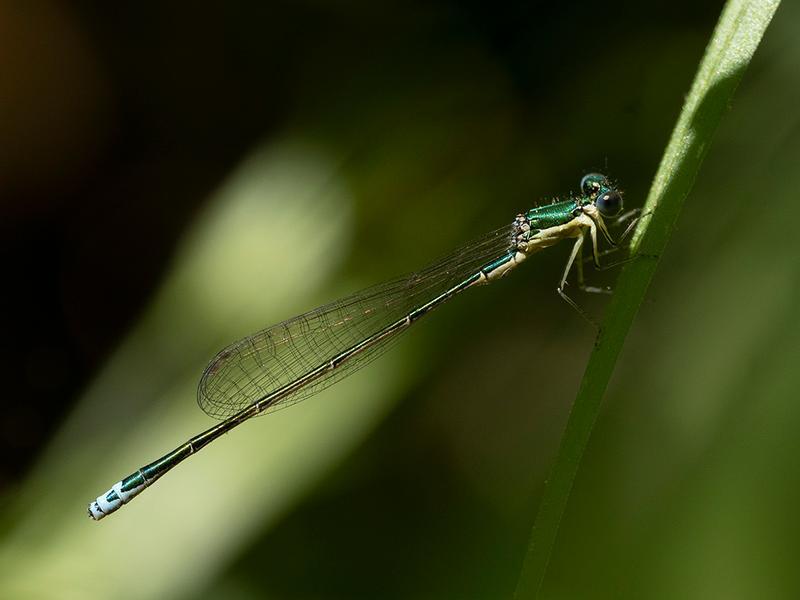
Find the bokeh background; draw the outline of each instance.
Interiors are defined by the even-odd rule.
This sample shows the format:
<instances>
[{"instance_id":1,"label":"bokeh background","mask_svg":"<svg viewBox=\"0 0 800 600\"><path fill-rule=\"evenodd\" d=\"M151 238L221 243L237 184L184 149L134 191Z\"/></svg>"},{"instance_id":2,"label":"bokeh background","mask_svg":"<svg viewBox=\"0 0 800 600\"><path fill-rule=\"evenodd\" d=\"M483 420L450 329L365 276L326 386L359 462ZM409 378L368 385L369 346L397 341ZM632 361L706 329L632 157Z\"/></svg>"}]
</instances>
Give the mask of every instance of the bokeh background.
<instances>
[{"instance_id":1,"label":"bokeh background","mask_svg":"<svg viewBox=\"0 0 800 600\"><path fill-rule=\"evenodd\" d=\"M85 517L86 504L114 482L213 423L194 404L196 382L207 360L229 341L373 283L419 267L535 204L575 189L584 171L606 170L625 191L628 206L641 205L722 3L693 1L536 3L433 2L108 3L0 2L0 218L3 279L0 350L4 402L0 419L0 598L503 598L514 589L541 491L592 344L593 331L553 292L569 248L542 253L502 282L464 295L421 324L381 360L301 405L246 424L173 471L129 506L98 524ZM788 1L780 8L725 118L621 358L566 513L543 593L546 598L795 598L799 596L800 390L800 241L795 224L800 156L800 9ZM580 297L587 310L602 315L604 298ZM588 272L594 284L612 284L615 274Z\"/></svg>"}]
</instances>

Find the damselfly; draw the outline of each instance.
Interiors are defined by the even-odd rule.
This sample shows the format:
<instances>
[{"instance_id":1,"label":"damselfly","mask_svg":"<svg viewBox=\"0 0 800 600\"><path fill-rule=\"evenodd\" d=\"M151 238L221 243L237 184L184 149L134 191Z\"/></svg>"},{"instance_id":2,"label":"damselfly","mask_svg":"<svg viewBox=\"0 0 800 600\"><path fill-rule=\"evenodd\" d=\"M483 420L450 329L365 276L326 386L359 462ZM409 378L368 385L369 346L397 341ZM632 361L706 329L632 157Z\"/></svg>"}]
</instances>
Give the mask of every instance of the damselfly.
<instances>
[{"instance_id":1,"label":"damselfly","mask_svg":"<svg viewBox=\"0 0 800 600\"><path fill-rule=\"evenodd\" d=\"M602 174L588 174L582 178L580 195L534 208L517 216L511 223L468 244L425 269L370 288L270 327L236 342L219 352L206 368L198 385L198 403L207 414L222 420L219 424L197 435L167 454L118 482L89 505L88 514L97 521L120 508L172 468L214 440L250 418L290 405L313 395L373 360L416 321L461 292L476 285L486 284L506 275L530 255L565 239L575 240L556 291L582 315L587 316L563 290L573 265L577 265L579 283L582 287L582 249L588 233L595 265L599 267L598 234L613 246L617 246L602 219L619 215L623 206L621 194Z\"/></svg>"}]
</instances>

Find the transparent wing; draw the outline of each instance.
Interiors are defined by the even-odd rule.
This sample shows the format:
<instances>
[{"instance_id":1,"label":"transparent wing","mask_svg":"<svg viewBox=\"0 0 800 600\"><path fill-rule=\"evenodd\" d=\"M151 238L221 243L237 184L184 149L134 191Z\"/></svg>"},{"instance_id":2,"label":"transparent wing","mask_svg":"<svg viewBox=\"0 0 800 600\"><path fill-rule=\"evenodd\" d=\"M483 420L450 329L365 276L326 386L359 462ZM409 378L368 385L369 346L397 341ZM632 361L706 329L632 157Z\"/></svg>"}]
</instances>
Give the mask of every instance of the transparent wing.
<instances>
[{"instance_id":1,"label":"transparent wing","mask_svg":"<svg viewBox=\"0 0 800 600\"><path fill-rule=\"evenodd\" d=\"M220 419L227 418L306 374L389 325L403 318L415 308L427 303L505 253L513 246L514 225L510 224L468 244L425 269L364 290L265 329L236 342L219 352L205 369L198 387L198 405L210 416ZM395 334L387 336L332 370L328 371L305 386L278 398L265 412L270 412L305 399L338 381L378 357L407 328L401 328Z\"/></svg>"}]
</instances>

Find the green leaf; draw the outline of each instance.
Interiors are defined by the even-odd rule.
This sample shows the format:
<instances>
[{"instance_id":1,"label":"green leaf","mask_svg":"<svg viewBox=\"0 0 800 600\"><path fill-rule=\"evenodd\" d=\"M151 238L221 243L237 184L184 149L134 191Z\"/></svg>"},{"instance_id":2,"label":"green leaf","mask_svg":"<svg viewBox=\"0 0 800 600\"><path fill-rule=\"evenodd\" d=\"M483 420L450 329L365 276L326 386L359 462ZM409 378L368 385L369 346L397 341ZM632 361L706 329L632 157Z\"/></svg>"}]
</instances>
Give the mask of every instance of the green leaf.
<instances>
[{"instance_id":1,"label":"green leaf","mask_svg":"<svg viewBox=\"0 0 800 600\"><path fill-rule=\"evenodd\" d=\"M638 257L626 266L620 276L603 325L588 363L563 436L559 452L546 486L535 522L515 595L519 599L536 597L542 586L559 528L581 460L602 404L602 400L628 332L655 272L657 265L720 122L727 110L738 84L779 4L779 0L730 0L725 6L704 55L653 182L640 220L631 240L631 252Z\"/></svg>"}]
</instances>

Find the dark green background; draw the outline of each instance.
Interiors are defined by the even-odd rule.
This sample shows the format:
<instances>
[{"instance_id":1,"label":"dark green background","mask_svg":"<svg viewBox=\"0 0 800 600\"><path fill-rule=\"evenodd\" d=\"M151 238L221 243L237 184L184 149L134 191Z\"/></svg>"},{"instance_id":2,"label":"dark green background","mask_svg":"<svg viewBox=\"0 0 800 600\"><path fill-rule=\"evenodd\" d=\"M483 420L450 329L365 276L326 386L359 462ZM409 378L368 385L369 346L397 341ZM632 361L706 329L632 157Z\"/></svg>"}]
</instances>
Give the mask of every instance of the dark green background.
<instances>
[{"instance_id":1,"label":"dark green background","mask_svg":"<svg viewBox=\"0 0 800 600\"><path fill-rule=\"evenodd\" d=\"M117 597L262 598L501 598L514 589L542 487L592 344L593 332L554 292L569 248L554 247L497 284L460 297L399 343L392 366L387 408L371 429L267 518L254 509L246 515L248 535L226 540L225 550L192 573L194 552L219 544L213 531L199 525L186 536L183 555L164 557L182 580L154 590L100 570L89 577L63 575L52 588L33 583L50 572L38 551L108 555L136 573L138 554L113 533L111 519L135 519L139 503L169 503L171 474L135 503L101 524L90 524L57 490L87 500L124 473L106 472L80 444L95 439L98 453L114 455L117 438L159 399L142 394L128 399L124 382L95 410L81 408L85 391L148 318L183 241L212 208L211 199L241 162L258 150L298 138L335 165L318 198L332 186L345 186L346 243L332 249L338 257L333 272L294 274L320 282L304 302L288 308L265 297L262 326L422 265L535 204L576 189L582 173L602 169L620 183L628 206L641 205L722 4L718 2L436 3L333 2L113 5L6 2L0 8L0 211L4 277L1 361L5 403L0 430L1 552L15 557L15 576L0 569L0 591L27 589L28 597L91 597L92 591ZM618 366L570 501L544 590L546 598L791 598L799 595L798 556L800 331L795 314L800 296L800 240L794 224L800 151L800 45L797 7L785 2L765 36L707 158ZM170 319L165 319L150 343L153 359L124 369L129 380L165 390L173 383ZM333 230L313 196L304 200L302 218L287 223L275 263L291 263L295 250ZM130 547L153 546L170 531L142 521ZM206 455L191 459L213 496L221 484ZM35 530L28 508L48 490L47 515ZM241 454L228 468L246 472L259 456ZM194 349L201 364L229 337ZM589 312L602 314L604 298L578 298ZM254 269L251 257L233 255L229 268ZM614 273L587 272L593 284L613 284ZM83 545L57 542L75 527ZM169 448L149 444L141 462ZM190 292L176 298L193 315ZM306 404L335 401L329 390ZM175 445L197 431L175 430Z\"/></svg>"}]
</instances>

